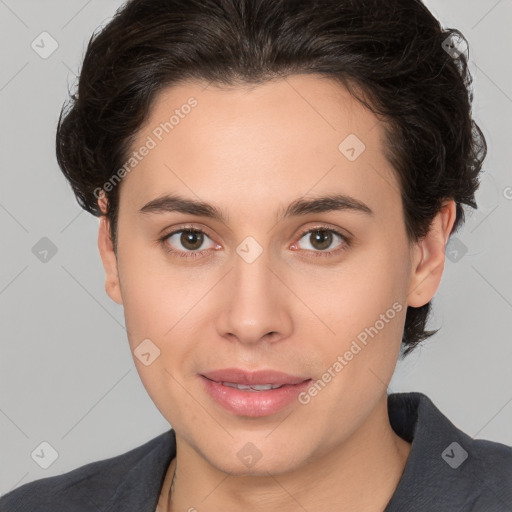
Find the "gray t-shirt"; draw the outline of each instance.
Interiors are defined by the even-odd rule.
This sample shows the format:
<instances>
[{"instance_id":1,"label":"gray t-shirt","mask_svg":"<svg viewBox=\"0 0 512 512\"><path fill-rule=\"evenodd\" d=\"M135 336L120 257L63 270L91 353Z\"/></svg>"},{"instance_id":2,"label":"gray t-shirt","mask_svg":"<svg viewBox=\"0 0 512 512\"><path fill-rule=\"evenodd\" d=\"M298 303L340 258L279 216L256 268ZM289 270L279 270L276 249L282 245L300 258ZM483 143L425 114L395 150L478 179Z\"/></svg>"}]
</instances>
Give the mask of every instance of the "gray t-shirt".
<instances>
[{"instance_id":1,"label":"gray t-shirt","mask_svg":"<svg viewBox=\"0 0 512 512\"><path fill-rule=\"evenodd\" d=\"M384 512L512 512L512 447L485 440L475 440L454 426L440 411L425 394L416 392L388 394L388 409L391 426L398 435L411 443L411 449L400 481ZM90 463L64 474L29 482L0 497L0 512L155 512L160 492L169 464L176 454L175 430L171 429L138 447L118 456Z\"/></svg>"}]
</instances>

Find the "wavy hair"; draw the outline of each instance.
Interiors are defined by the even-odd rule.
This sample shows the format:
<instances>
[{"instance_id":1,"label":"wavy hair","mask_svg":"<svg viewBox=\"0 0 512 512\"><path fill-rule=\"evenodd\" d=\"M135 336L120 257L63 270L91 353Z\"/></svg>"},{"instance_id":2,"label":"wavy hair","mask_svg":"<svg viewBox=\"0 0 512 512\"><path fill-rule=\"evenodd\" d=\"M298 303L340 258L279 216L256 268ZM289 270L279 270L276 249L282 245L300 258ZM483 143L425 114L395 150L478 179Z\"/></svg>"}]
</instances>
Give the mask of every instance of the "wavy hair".
<instances>
[{"instance_id":1,"label":"wavy hair","mask_svg":"<svg viewBox=\"0 0 512 512\"><path fill-rule=\"evenodd\" d=\"M386 153L400 183L405 226L410 241L417 241L425 236L434 217L445 199L455 199L456 218L452 233L464 222L463 204L476 209L475 194L479 184L478 178L487 150L484 135L470 114L473 97L468 61L469 52L458 52L454 42L468 43L460 31L442 26L420 0L129 0L119 8L109 22L90 37L83 61L76 90L61 109L56 134L56 153L59 166L70 184L80 206L97 217L101 215L95 190L103 186L124 163L136 134L148 116L155 95L163 89L190 80L204 80L220 86L255 85L292 74L315 73L337 81L385 123ZM437 332L425 330L431 307L430 302L418 308L408 307L402 341L404 358L422 341ZM107 216L116 250L119 185L107 193Z\"/></svg>"}]
</instances>

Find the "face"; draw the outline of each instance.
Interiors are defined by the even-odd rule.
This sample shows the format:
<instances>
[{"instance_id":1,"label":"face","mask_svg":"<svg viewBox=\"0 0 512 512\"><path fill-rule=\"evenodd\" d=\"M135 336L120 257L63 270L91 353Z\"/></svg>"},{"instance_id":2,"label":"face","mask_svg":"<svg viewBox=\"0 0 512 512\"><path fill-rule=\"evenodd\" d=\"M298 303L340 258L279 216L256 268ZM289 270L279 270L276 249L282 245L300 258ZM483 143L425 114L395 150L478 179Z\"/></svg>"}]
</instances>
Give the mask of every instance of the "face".
<instances>
[{"instance_id":1,"label":"face","mask_svg":"<svg viewBox=\"0 0 512 512\"><path fill-rule=\"evenodd\" d=\"M117 261L108 243L104 217L100 230L100 249L107 273L107 291L114 300L123 304L130 346L143 384L157 407L175 430L180 442L217 469L234 474L280 474L326 455L344 443L367 422L384 395L398 357L407 305L422 305L430 299L438 285L439 266L420 245L411 245L407 239L398 182L384 155L383 125L340 86L317 76L297 75L256 87L219 88L196 82L167 89L159 95L132 148L141 158L123 178L120 191ZM272 391L240 391L205 379L215 369L275 370L296 377L295 382L309 381ZM168 195L211 205L211 209L193 210L189 203L153 202ZM326 196L340 196L332 202L286 209L296 201L310 202ZM251 452L262 459L250 467L243 457Z\"/></svg>"}]
</instances>

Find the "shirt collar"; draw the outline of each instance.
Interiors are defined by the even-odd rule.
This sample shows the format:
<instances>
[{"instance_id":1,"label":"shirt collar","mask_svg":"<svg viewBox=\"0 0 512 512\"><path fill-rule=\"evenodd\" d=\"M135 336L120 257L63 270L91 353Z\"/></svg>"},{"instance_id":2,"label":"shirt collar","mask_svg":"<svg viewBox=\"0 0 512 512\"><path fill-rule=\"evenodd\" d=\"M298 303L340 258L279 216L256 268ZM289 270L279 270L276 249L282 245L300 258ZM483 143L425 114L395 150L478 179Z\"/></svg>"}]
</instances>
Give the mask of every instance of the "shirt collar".
<instances>
[{"instance_id":1,"label":"shirt collar","mask_svg":"<svg viewBox=\"0 0 512 512\"><path fill-rule=\"evenodd\" d=\"M425 394L418 392L388 394L388 412L391 425L396 434L412 444L403 473L397 487L384 512L447 510L468 510L467 506L478 498L478 476L479 470L474 459L468 462L468 458L476 459L476 450L472 450L474 442L472 438L457 428L433 403Z\"/></svg>"}]
</instances>

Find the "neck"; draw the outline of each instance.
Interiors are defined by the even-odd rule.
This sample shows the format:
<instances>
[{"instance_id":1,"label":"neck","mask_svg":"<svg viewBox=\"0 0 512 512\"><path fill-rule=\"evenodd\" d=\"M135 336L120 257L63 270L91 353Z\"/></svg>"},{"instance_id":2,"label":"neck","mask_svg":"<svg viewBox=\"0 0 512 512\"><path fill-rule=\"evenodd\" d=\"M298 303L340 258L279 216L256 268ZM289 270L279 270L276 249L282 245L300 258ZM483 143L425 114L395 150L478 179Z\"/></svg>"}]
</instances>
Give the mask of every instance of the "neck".
<instances>
[{"instance_id":1,"label":"neck","mask_svg":"<svg viewBox=\"0 0 512 512\"><path fill-rule=\"evenodd\" d=\"M313 512L317 512L334 509L340 512L359 510L381 512L391 498L402 475L411 446L394 433L388 420L387 401L373 412L378 416L385 415L384 427L374 429L374 422L368 422L339 447L294 471L274 476L231 476L211 466L177 436L177 447L186 446L184 451L178 450L168 469L159 502L158 512L174 512L180 510L198 510L202 512L251 510L256 512L269 510L294 511L301 508Z\"/></svg>"}]
</instances>

